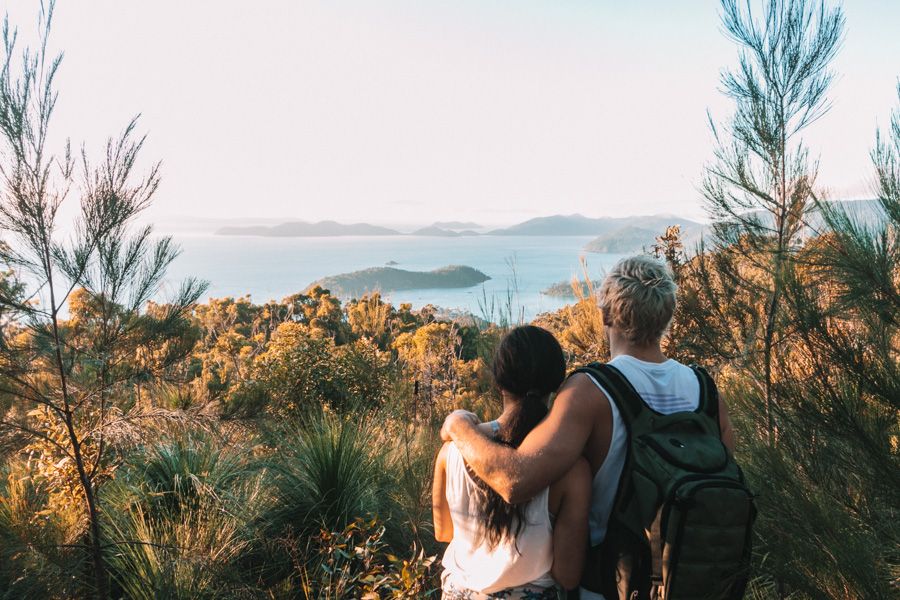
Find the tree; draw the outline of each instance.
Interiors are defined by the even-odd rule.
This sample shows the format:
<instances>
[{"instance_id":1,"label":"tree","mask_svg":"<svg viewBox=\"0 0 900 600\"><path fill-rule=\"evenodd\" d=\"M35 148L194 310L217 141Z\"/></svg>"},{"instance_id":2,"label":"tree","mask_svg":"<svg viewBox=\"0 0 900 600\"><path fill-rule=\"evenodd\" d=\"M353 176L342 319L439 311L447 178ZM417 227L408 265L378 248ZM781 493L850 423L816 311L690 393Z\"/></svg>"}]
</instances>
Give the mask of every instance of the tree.
<instances>
[{"instance_id":1,"label":"tree","mask_svg":"<svg viewBox=\"0 0 900 600\"><path fill-rule=\"evenodd\" d=\"M818 202L821 220L817 234L797 252L796 267L784 281L784 318L794 332L779 358L776 391L782 402L778 415L785 431L776 449L751 442L745 446L747 472L760 496L761 554L768 557L767 570L785 587L814 598L892 598L896 596L896 554L900 538L896 509L900 502L900 454L898 450L900 403L900 191L900 105L885 140L880 135L873 156L877 176L876 203L861 203L871 214L850 206Z\"/></svg>"},{"instance_id":2,"label":"tree","mask_svg":"<svg viewBox=\"0 0 900 600\"><path fill-rule=\"evenodd\" d=\"M153 239L150 226L134 230L132 221L148 205L159 184L159 164L152 166L146 175L137 179L133 173L145 138L134 138L134 119L118 138L107 141L105 156L95 166L84 149L76 161L68 143L58 156L48 146L48 133L58 96L54 82L63 57L47 50L54 6L53 1L41 9L39 46L17 52L17 34L4 19L2 70L0 77L0 143L3 147L0 163L0 222L5 240L0 247L0 259L14 269L26 291L21 295L1 290L0 303L4 312L16 314L19 327L5 330L0 345L0 377L6 394L32 410L0 421L0 432L24 438L60 458L61 469L69 465L87 517L94 592L98 598L106 598L108 587L101 527L102 512L96 490L106 474L110 431L143 416L128 412L130 391L146 374L149 365L133 357L158 350L183 327L188 310L206 287L193 279L185 282L171 303L153 317L141 310L157 292L167 267L179 252L170 238ZM78 212L66 229L60 218L60 208L75 188L79 192ZM155 362L158 368L183 358L183 352L172 352ZM69 309L73 318L63 318Z\"/></svg>"},{"instance_id":3,"label":"tree","mask_svg":"<svg viewBox=\"0 0 900 600\"><path fill-rule=\"evenodd\" d=\"M724 92L735 101L735 114L723 129L711 124L717 146L714 161L708 167L702 189L714 222L715 247L725 256L733 254L750 264L750 268L725 271L725 286L748 292L763 302L758 334L752 336L742 353L749 358L761 354L767 436L773 440L775 400L773 368L781 341L777 338L782 311L785 281L791 276L792 258L800 240L806 214L814 202L817 167L799 135L830 108L826 94L834 77L828 66L840 47L845 20L840 8L827 8L822 0L765 0L761 16L753 12L750 1L722 0L722 23L727 34L740 48L738 67L723 73Z\"/></svg>"}]
</instances>

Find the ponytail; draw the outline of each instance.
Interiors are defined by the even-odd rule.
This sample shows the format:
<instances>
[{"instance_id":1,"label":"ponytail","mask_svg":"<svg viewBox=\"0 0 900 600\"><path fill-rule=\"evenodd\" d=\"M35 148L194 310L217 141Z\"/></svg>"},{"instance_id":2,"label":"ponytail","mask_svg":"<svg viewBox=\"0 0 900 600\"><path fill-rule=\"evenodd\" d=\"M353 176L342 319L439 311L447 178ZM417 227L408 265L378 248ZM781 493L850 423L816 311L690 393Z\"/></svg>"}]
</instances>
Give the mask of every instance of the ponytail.
<instances>
[{"instance_id":1,"label":"ponytail","mask_svg":"<svg viewBox=\"0 0 900 600\"><path fill-rule=\"evenodd\" d=\"M516 449L534 427L538 425L548 413L547 400L549 395L557 390L565 375L565 361L562 350L554 336L550 332L535 326L516 327L502 339L493 360L492 370L497 387L518 396L520 401L513 410L508 423L500 430L497 441ZM480 490L478 505L484 517L483 538L489 548L494 548L505 538L518 536L526 525L525 503L511 505L481 480L469 469Z\"/></svg>"},{"instance_id":2,"label":"ponytail","mask_svg":"<svg viewBox=\"0 0 900 600\"><path fill-rule=\"evenodd\" d=\"M527 435L548 414L548 408L546 402L547 393L542 393L538 390L529 390L522 398L518 408L514 411L507 430L501 432L501 438L503 442L513 447L518 447Z\"/></svg>"}]
</instances>

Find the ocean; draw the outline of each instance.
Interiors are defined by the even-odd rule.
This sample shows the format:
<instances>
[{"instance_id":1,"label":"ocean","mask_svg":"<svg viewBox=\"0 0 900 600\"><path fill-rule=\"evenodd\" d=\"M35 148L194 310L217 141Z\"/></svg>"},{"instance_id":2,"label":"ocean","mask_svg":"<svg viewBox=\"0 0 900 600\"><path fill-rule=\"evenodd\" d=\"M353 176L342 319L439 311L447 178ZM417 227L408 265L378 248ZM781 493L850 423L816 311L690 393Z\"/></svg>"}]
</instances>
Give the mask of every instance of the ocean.
<instances>
[{"instance_id":1,"label":"ocean","mask_svg":"<svg viewBox=\"0 0 900 600\"><path fill-rule=\"evenodd\" d=\"M309 284L322 277L395 263L397 268L416 271L433 269L449 265L466 265L481 270L492 279L475 287L459 289L423 289L391 292L383 295L395 304L411 303L416 309L430 303L444 309L468 312L477 316L490 317L490 303L495 305L494 318L505 312L511 296L514 316L521 311L527 321L542 312L555 310L573 300L548 296L540 293L553 284L582 275L581 258L585 259L591 278L597 278L621 256L606 254L585 254L582 249L591 236L478 236L453 238L408 236L374 236L311 238L240 237L182 232L172 235L183 251L170 267L162 290L161 299L174 292L182 279L191 276L207 280L210 284L206 297L249 296L258 303L273 299L278 300L304 290Z\"/></svg>"}]
</instances>

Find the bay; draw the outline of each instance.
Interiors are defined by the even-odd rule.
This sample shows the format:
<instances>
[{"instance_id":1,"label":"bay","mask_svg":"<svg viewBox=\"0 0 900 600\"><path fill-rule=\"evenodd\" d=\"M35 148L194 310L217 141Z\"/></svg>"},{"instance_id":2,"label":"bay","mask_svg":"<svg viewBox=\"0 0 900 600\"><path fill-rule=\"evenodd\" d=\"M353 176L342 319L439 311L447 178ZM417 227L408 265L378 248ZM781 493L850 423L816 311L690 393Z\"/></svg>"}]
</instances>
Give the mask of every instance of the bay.
<instances>
[{"instance_id":1,"label":"bay","mask_svg":"<svg viewBox=\"0 0 900 600\"><path fill-rule=\"evenodd\" d=\"M169 268L161 296L174 293L182 279L195 276L210 282L206 297L249 296L258 303L273 299L278 300L304 290L309 284L322 277L395 263L396 268L423 272L448 265L466 265L481 270L492 279L475 287L456 289L430 289L395 291L382 295L395 304L411 303L415 309L430 304L446 309L466 312L483 317L491 317L491 303L495 319L511 308L514 318L521 311L527 321L540 313L557 309L573 300L546 296L540 292L553 284L582 274L581 259L585 259L590 277L597 278L622 256L610 254L585 254L582 249L591 236L478 236L453 238L412 236L355 236L319 238L234 237L182 232L173 236L183 251Z\"/></svg>"}]
</instances>

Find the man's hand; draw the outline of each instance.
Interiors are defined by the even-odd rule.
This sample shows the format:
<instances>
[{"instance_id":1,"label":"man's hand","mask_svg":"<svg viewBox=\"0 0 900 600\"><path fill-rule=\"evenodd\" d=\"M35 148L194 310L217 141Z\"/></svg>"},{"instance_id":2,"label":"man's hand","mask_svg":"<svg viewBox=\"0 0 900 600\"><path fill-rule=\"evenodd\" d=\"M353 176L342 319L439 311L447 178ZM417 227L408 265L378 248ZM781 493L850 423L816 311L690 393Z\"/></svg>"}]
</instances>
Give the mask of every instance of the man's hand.
<instances>
[{"instance_id":1,"label":"man's hand","mask_svg":"<svg viewBox=\"0 0 900 600\"><path fill-rule=\"evenodd\" d=\"M474 413L464 410L455 410L446 417L440 432L441 437L443 441L453 441L456 437L460 427L476 427L480 422L479 418Z\"/></svg>"}]
</instances>

